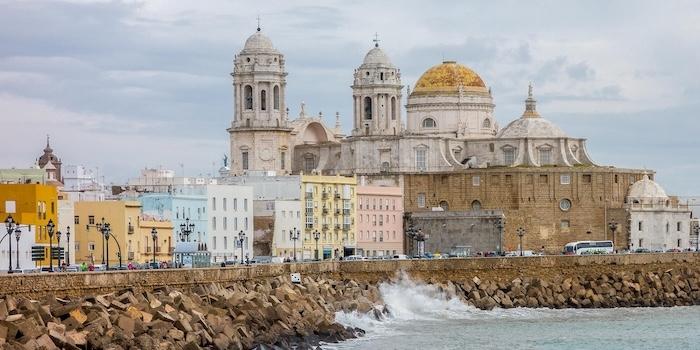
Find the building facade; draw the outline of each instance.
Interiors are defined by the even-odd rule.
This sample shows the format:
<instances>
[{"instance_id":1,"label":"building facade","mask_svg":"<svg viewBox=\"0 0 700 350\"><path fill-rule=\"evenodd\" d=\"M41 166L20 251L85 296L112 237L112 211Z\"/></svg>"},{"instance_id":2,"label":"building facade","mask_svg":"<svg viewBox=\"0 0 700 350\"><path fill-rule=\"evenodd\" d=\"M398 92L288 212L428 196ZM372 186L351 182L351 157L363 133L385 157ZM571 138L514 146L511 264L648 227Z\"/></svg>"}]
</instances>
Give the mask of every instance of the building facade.
<instances>
[{"instance_id":1,"label":"building facade","mask_svg":"<svg viewBox=\"0 0 700 350\"><path fill-rule=\"evenodd\" d=\"M690 240L692 228L691 223L691 211L687 204L679 203L678 199L669 197L660 185L651 180L645 175L642 179L632 184L630 188L625 207L629 210L629 224L630 228L629 243L630 249L646 248L652 251L666 251L671 249L686 250L694 247Z\"/></svg>"},{"instance_id":2,"label":"building facade","mask_svg":"<svg viewBox=\"0 0 700 350\"><path fill-rule=\"evenodd\" d=\"M152 241L142 241L137 234L141 207L140 203L136 201L98 201L94 202L80 201L75 203L74 232L75 246L75 261L79 264L84 262L88 264L108 264L111 268L116 266L120 263L119 254L124 267L129 263L129 246L135 251L141 243L144 250L149 246L153 246ZM98 227L102 222L103 217L105 223L109 223L111 234L106 242ZM160 235L158 239L157 245L163 247L170 247L171 239L170 235Z\"/></svg>"},{"instance_id":3,"label":"building facade","mask_svg":"<svg viewBox=\"0 0 700 350\"><path fill-rule=\"evenodd\" d=\"M168 221L172 223L172 229L169 233L175 243L184 239L190 242L200 242L204 243L208 242L207 237L208 222L207 211L208 202L206 192L206 186L188 187L180 186L174 188L172 192L168 193L146 193L139 195L138 200L142 206L142 212L141 216L145 220L158 221ZM189 237L181 237L181 225L187 223L194 225Z\"/></svg>"},{"instance_id":4,"label":"building facade","mask_svg":"<svg viewBox=\"0 0 700 350\"><path fill-rule=\"evenodd\" d=\"M206 185L208 207L207 212L209 242L208 246L213 264L232 260L240 262L243 257L253 258L254 235L253 210L253 188L249 186L221 185ZM243 237L243 241L239 241L239 237Z\"/></svg>"},{"instance_id":5,"label":"building facade","mask_svg":"<svg viewBox=\"0 0 700 350\"><path fill-rule=\"evenodd\" d=\"M14 222L20 225L20 238L18 243L15 232L5 237L0 246L0 270L8 270L10 260L13 260L12 267L22 269L49 266L49 241L54 247L58 244L56 234L50 239L47 228L48 221L52 221L55 225L55 232L64 231L65 227L59 225L58 214L58 195L56 187L50 185L36 184L0 184L0 237L6 236L7 232L5 221L10 214ZM31 258L31 250L34 245L44 247L46 259L34 262ZM17 259L18 245L19 243L19 265ZM58 261L54 261L55 266Z\"/></svg>"},{"instance_id":6,"label":"building facade","mask_svg":"<svg viewBox=\"0 0 700 350\"><path fill-rule=\"evenodd\" d=\"M66 165L63 169L62 179L63 181L62 192L66 194L67 198L73 201L104 201L107 194L103 183L98 180L97 172L82 165Z\"/></svg>"},{"instance_id":7,"label":"building facade","mask_svg":"<svg viewBox=\"0 0 700 350\"><path fill-rule=\"evenodd\" d=\"M303 206L301 217L304 227L300 231L299 239L303 244L301 258L306 259L335 259L356 253L356 200L357 196L356 189L357 181L356 177L312 175L301 175ZM316 234L318 240L314 239Z\"/></svg>"},{"instance_id":8,"label":"building facade","mask_svg":"<svg viewBox=\"0 0 700 350\"><path fill-rule=\"evenodd\" d=\"M357 185L357 254L367 256L391 256L404 253L403 208L403 189L399 187L389 187Z\"/></svg>"}]
</instances>

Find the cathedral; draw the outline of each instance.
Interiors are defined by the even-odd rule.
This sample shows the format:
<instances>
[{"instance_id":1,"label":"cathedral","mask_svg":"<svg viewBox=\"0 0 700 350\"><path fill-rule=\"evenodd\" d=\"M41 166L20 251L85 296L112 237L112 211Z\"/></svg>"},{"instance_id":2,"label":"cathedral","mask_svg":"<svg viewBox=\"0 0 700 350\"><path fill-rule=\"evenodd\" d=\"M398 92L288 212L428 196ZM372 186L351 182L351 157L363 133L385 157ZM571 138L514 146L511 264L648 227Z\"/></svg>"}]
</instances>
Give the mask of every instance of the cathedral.
<instances>
[{"instance_id":1,"label":"cathedral","mask_svg":"<svg viewBox=\"0 0 700 350\"><path fill-rule=\"evenodd\" d=\"M561 166L594 165L586 151L585 139L569 137L558 127L539 115L530 85L523 115L501 129L493 116L494 104L490 89L478 74L469 68L454 61L445 61L429 69L420 77L412 91L407 87L406 122L403 117L401 72L377 44L366 54L362 63L354 71L352 87L353 125L351 135L342 135L338 114L334 127L327 126L322 115L309 117L302 106L298 119L290 120L285 100L286 76L284 55L275 49L270 39L259 30L247 39L243 49L234 59L234 118L229 131L231 139L231 175L241 175L251 171L270 171L280 175L291 173L353 174L370 175L441 172L472 168L532 166Z\"/></svg>"},{"instance_id":2,"label":"cathedral","mask_svg":"<svg viewBox=\"0 0 700 350\"><path fill-rule=\"evenodd\" d=\"M494 103L490 88L474 70L454 61L445 61L427 69L412 88L402 85L400 71L376 41L352 75L352 83L353 123L350 135L343 135L337 113L333 128L326 124L323 115L307 115L303 103L298 117L292 120L285 99L286 80L285 57L258 28L234 59L233 77L234 93L234 117L229 129L231 161L229 175L234 176L257 173L283 175L291 174L358 175L368 184L403 187L406 214L435 210L473 212L500 210L505 218L505 227L498 250L514 250L520 246L518 232L524 233L523 245L528 248L558 253L570 241L613 239L617 249L632 248L630 207L627 203L629 188L638 181L651 181L654 172L640 169L623 169L595 164L587 152L586 139L570 136L538 112L532 85L528 87L522 115L501 128L494 117ZM621 225L611 232L610 223L613 219ZM407 96L406 104L402 106L404 90Z\"/></svg>"}]
</instances>

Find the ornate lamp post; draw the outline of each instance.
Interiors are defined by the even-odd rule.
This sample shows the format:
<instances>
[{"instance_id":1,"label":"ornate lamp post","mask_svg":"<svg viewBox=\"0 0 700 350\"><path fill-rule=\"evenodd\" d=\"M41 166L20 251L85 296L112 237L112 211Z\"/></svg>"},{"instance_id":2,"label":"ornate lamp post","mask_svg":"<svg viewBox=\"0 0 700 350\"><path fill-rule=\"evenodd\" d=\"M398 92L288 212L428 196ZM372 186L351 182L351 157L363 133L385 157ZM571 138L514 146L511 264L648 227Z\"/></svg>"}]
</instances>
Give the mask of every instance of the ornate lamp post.
<instances>
[{"instance_id":1,"label":"ornate lamp post","mask_svg":"<svg viewBox=\"0 0 700 350\"><path fill-rule=\"evenodd\" d=\"M70 226L67 226L66 228L67 250L66 261L66 265L70 265Z\"/></svg>"},{"instance_id":2,"label":"ornate lamp post","mask_svg":"<svg viewBox=\"0 0 700 350\"><path fill-rule=\"evenodd\" d=\"M183 242L189 242L189 237L192 232L193 232L195 224L189 222L190 218L186 218L184 223L180 224L180 241Z\"/></svg>"},{"instance_id":3,"label":"ornate lamp post","mask_svg":"<svg viewBox=\"0 0 700 350\"><path fill-rule=\"evenodd\" d=\"M295 263L297 261L296 248L296 242L300 237L300 231L296 228L292 228L294 229L290 231L290 239L292 239L294 244L293 245L293 251L294 259Z\"/></svg>"},{"instance_id":4,"label":"ornate lamp post","mask_svg":"<svg viewBox=\"0 0 700 350\"><path fill-rule=\"evenodd\" d=\"M47 225L47 231L49 238L49 244L50 248L49 250L50 272L53 272L53 262L52 253L53 251L52 240L54 233L55 224L53 223L52 219L50 219Z\"/></svg>"},{"instance_id":5,"label":"ornate lamp post","mask_svg":"<svg viewBox=\"0 0 700 350\"><path fill-rule=\"evenodd\" d=\"M14 230L16 241L16 269L19 270L19 242L21 234L21 230L19 227ZM11 251L10 254L11 256Z\"/></svg>"},{"instance_id":6,"label":"ornate lamp post","mask_svg":"<svg viewBox=\"0 0 700 350\"><path fill-rule=\"evenodd\" d=\"M696 236L696 253L700 252L700 225L696 226L695 225L694 229Z\"/></svg>"},{"instance_id":7,"label":"ornate lamp post","mask_svg":"<svg viewBox=\"0 0 700 350\"><path fill-rule=\"evenodd\" d=\"M615 220L616 219L612 219L608 226L610 229L612 234L613 240L613 250L616 251L615 249L616 237L616 231L618 227L618 225Z\"/></svg>"},{"instance_id":8,"label":"ornate lamp post","mask_svg":"<svg viewBox=\"0 0 700 350\"><path fill-rule=\"evenodd\" d=\"M520 227L516 230L516 232L520 241L520 256L523 256L523 245L522 241L523 237L526 233L526 231L524 228Z\"/></svg>"},{"instance_id":9,"label":"ornate lamp post","mask_svg":"<svg viewBox=\"0 0 700 350\"><path fill-rule=\"evenodd\" d=\"M151 231L151 234L153 242L153 260L152 264L154 269L156 265L156 247L158 235L158 233L155 227L153 227Z\"/></svg>"},{"instance_id":10,"label":"ornate lamp post","mask_svg":"<svg viewBox=\"0 0 700 350\"><path fill-rule=\"evenodd\" d=\"M317 230L316 229L313 233L313 237L315 241L316 246L315 255L315 260L318 261L319 259L319 253L318 242L320 238L320 232Z\"/></svg>"},{"instance_id":11,"label":"ornate lamp post","mask_svg":"<svg viewBox=\"0 0 700 350\"><path fill-rule=\"evenodd\" d=\"M88 231L91 227L95 227L100 234L103 242L102 249L102 264L106 266L108 270L108 240L105 239L109 237L111 232L110 223L106 222L103 216L100 223L94 224L86 224L86 228ZM107 261L106 262L105 257L107 257ZM104 250L106 246L106 251Z\"/></svg>"},{"instance_id":12,"label":"ornate lamp post","mask_svg":"<svg viewBox=\"0 0 700 350\"><path fill-rule=\"evenodd\" d=\"M499 235L499 243L498 252L499 256L504 254L503 253L503 232L505 225L505 219L506 218L502 217L496 220L495 225L496 229L498 229Z\"/></svg>"},{"instance_id":13,"label":"ornate lamp post","mask_svg":"<svg viewBox=\"0 0 700 350\"><path fill-rule=\"evenodd\" d=\"M61 231L57 231L56 233L57 239L57 247L58 251L57 258L57 266L60 270L61 262L61 248L60 244L61 236L62 235Z\"/></svg>"},{"instance_id":14,"label":"ornate lamp post","mask_svg":"<svg viewBox=\"0 0 700 350\"><path fill-rule=\"evenodd\" d=\"M240 231L238 235L238 241L240 246L241 252L241 264L244 264L244 258L243 251L244 247L243 245L245 238L245 234L243 230L240 230Z\"/></svg>"}]
</instances>

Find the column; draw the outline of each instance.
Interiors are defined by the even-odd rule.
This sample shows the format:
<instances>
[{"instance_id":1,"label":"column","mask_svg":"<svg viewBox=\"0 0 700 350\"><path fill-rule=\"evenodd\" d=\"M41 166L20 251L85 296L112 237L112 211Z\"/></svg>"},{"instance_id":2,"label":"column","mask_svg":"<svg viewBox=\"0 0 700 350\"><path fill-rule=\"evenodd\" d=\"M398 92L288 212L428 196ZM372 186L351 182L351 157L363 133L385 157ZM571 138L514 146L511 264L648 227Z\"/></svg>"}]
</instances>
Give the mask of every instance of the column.
<instances>
[{"instance_id":1,"label":"column","mask_svg":"<svg viewBox=\"0 0 700 350\"><path fill-rule=\"evenodd\" d=\"M372 118L373 116L372 123L372 130L377 129L379 128L378 119L378 98L377 94L375 94L371 97L373 102L372 105Z\"/></svg>"}]
</instances>

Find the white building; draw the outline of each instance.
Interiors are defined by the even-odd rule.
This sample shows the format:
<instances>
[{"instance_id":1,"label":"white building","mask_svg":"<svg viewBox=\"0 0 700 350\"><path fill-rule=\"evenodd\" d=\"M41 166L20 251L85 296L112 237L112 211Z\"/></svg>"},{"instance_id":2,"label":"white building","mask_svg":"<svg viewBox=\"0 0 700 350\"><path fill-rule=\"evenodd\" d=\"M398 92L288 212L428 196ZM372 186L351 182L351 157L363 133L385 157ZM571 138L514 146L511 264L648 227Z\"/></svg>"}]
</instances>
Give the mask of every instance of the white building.
<instances>
[{"instance_id":1,"label":"white building","mask_svg":"<svg viewBox=\"0 0 700 350\"><path fill-rule=\"evenodd\" d=\"M253 258L253 233L254 229L253 214L253 188L249 186L219 185L206 185L208 206L207 219L209 227L208 232L208 249L211 253L213 263L234 260L241 261L241 246L238 240L240 232L244 234L242 257L248 254L249 258Z\"/></svg>"},{"instance_id":2,"label":"white building","mask_svg":"<svg viewBox=\"0 0 700 350\"><path fill-rule=\"evenodd\" d=\"M680 204L677 198L667 196L662 187L645 175L643 179L636 182L630 187L627 200L627 204L630 215L630 249L634 251L639 248L645 248L655 251L665 251L671 249L677 249L684 250L690 248L691 212L687 204Z\"/></svg>"},{"instance_id":3,"label":"white building","mask_svg":"<svg viewBox=\"0 0 700 350\"><path fill-rule=\"evenodd\" d=\"M17 262L18 253L16 235L14 232L9 236L5 236L7 233L7 229L4 222L0 222L0 237L5 237L0 243L0 271L7 271L9 264L9 244L8 239L11 240L12 254L12 269L25 269L34 268L35 264L31 259L31 248L35 243L35 234L36 226L32 226L30 232L28 227L22 226L20 230L19 249L19 265Z\"/></svg>"},{"instance_id":4,"label":"white building","mask_svg":"<svg viewBox=\"0 0 700 350\"><path fill-rule=\"evenodd\" d=\"M137 192L153 192L168 193L172 192L174 187L189 186L200 186L218 184L217 179L213 177L206 177L202 176L194 177L177 177L173 170L158 168L147 168L141 170L139 177L135 178L129 179L127 184L129 188Z\"/></svg>"},{"instance_id":5,"label":"white building","mask_svg":"<svg viewBox=\"0 0 700 350\"><path fill-rule=\"evenodd\" d=\"M303 230L301 220L301 200L276 200L274 203L274 218L275 222L272 246L272 252L273 256L294 258L294 248L296 243L296 249L301 252L302 246L302 241L295 242L291 238L290 234L295 228L300 232Z\"/></svg>"},{"instance_id":6,"label":"white building","mask_svg":"<svg viewBox=\"0 0 700 350\"><path fill-rule=\"evenodd\" d=\"M106 193L104 184L99 181L97 171L93 170L81 165L66 165L62 170L63 185L62 190L67 195L69 200L74 201L104 201Z\"/></svg>"},{"instance_id":7,"label":"white building","mask_svg":"<svg viewBox=\"0 0 700 350\"><path fill-rule=\"evenodd\" d=\"M75 254L77 245L75 240L76 236L75 235L76 230L75 225L75 214L74 205L75 199L65 199L61 197L64 193L60 193L58 203L58 221L56 230L62 232L60 246L64 248L64 261L67 257L70 264L75 264ZM65 233L70 232L70 237Z\"/></svg>"}]
</instances>

